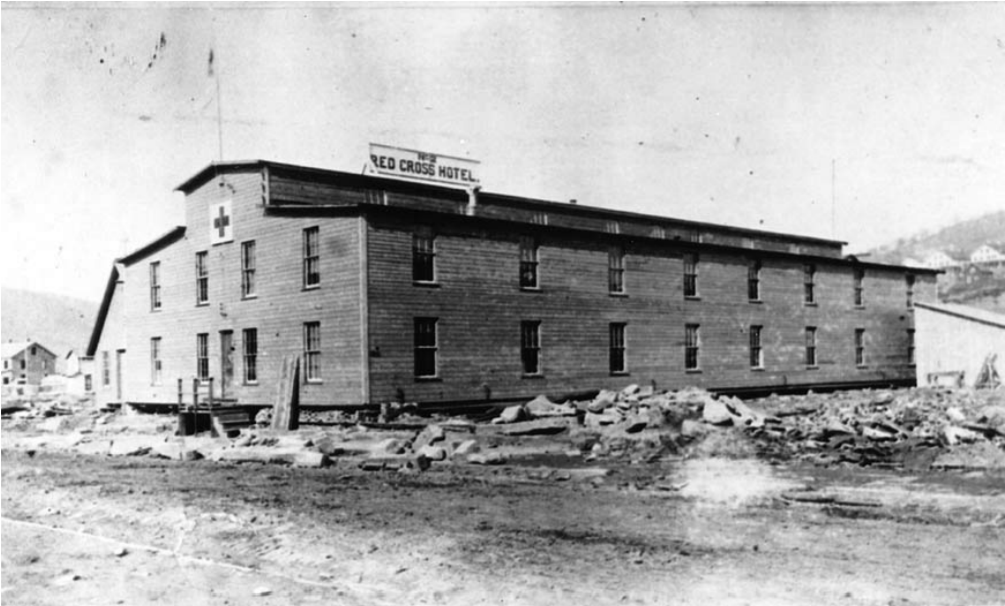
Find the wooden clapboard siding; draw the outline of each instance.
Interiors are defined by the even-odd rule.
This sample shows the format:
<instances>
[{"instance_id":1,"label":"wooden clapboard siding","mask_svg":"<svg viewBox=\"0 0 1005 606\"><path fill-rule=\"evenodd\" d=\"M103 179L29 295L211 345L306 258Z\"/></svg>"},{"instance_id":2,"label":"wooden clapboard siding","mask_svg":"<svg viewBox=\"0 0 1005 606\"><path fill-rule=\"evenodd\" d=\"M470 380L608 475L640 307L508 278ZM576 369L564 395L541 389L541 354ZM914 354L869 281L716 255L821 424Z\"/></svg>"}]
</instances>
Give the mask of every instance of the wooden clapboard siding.
<instances>
[{"instance_id":1,"label":"wooden clapboard siding","mask_svg":"<svg viewBox=\"0 0 1005 606\"><path fill-rule=\"evenodd\" d=\"M596 387L655 382L659 386L747 387L751 386L893 380L913 376L906 359L906 334L912 323L906 304L903 271L867 270L865 309L852 309L853 270L846 264L817 264L815 306L803 303L803 263L774 257L762 259L761 302L747 300L747 263L756 253L701 253L699 257L699 299L683 298L683 244L633 240L629 238L588 238L540 232L540 292L521 291L518 284L518 242L521 230L476 230L432 225L437 231L437 287L418 286L411 283L411 225L384 219L371 221L369 236L370 347L379 347L380 355L370 360L372 398L380 401L403 395L408 400L479 399L489 390L493 399ZM413 317L438 317L440 381L416 380L413 375ZM519 329L521 320L541 320L543 378L521 377ZM608 324L626 322L628 376L611 376L608 370ZM612 296L607 291L608 247L617 241L626 248L626 297ZM692 322L701 326L700 372L684 371L684 325ZM749 365L749 326L762 325L763 369L752 370ZM805 327L817 326L817 368L805 367ZM854 328L867 329L867 364L860 368L854 364Z\"/></svg>"},{"instance_id":2,"label":"wooden clapboard siding","mask_svg":"<svg viewBox=\"0 0 1005 606\"><path fill-rule=\"evenodd\" d=\"M277 217L265 215L261 201L261 174L227 174L225 188L211 180L186 197L186 212L189 222L186 238L126 268L125 311L129 328L128 349L130 368L126 399L138 402L175 402L178 378L183 378L187 395L196 372L196 334L208 332L210 373L219 391L221 357L220 331L233 331L234 386L228 395L244 403L271 403L284 356L303 354L303 323L318 321L321 327L321 383L302 383L301 403L305 405L352 404L362 401L360 311L358 218ZM321 286L304 290L302 278L302 233L305 228L319 226ZM227 198L232 199L234 242L211 246L209 242L208 204ZM256 241L256 297L241 299L241 242ZM243 384L243 329L256 328L258 337L257 384ZM208 251L209 304L196 306L195 253ZM161 262L162 310L151 313L149 302L149 263ZM161 336L162 384L151 385L150 338Z\"/></svg>"},{"instance_id":3,"label":"wooden clapboard siding","mask_svg":"<svg viewBox=\"0 0 1005 606\"><path fill-rule=\"evenodd\" d=\"M126 349L127 345L127 324L124 312L124 284L120 275L118 281L115 283L105 323L94 353L94 371L92 383L94 389L96 405L102 406L111 402L118 402L116 391L116 379L115 356L117 350ZM108 355L109 373L109 381L107 385L103 381L104 373L105 355L106 351Z\"/></svg>"}]
</instances>

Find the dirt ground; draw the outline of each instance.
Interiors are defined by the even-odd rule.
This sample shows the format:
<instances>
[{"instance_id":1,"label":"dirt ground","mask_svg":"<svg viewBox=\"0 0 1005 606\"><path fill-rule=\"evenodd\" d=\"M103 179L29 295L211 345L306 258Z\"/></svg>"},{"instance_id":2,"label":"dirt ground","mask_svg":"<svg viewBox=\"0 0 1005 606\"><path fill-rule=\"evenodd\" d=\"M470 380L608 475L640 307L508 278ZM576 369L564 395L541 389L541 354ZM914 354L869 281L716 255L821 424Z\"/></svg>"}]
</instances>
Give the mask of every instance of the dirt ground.
<instances>
[{"instance_id":1,"label":"dirt ground","mask_svg":"<svg viewBox=\"0 0 1005 606\"><path fill-rule=\"evenodd\" d=\"M799 462L771 463L753 458L661 457L653 461L595 460L561 455L514 457L499 467L437 462L426 472L362 471L356 462L339 459L325 469L204 461L182 462L139 457L109 457L59 451L11 449L12 433L4 430L2 465L2 600L4 604L482 604L778 604L807 605L1005 604L1005 474L1002 470L905 472L844 466L815 467Z\"/></svg>"}]
</instances>

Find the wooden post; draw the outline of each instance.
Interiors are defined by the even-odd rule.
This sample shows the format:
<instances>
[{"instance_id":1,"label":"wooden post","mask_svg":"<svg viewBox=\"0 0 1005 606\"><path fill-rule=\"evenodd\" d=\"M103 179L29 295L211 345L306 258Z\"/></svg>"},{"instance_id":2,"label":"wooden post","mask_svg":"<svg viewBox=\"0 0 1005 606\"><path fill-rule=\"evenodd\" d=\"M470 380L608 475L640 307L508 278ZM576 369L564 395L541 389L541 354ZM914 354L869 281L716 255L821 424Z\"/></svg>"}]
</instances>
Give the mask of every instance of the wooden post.
<instances>
[{"instance_id":1,"label":"wooden post","mask_svg":"<svg viewBox=\"0 0 1005 606\"><path fill-rule=\"evenodd\" d=\"M197 378L193 378L193 406L192 410L193 418L193 435L198 434L198 420L199 398L199 392L200 380Z\"/></svg>"},{"instance_id":2,"label":"wooden post","mask_svg":"<svg viewBox=\"0 0 1005 606\"><path fill-rule=\"evenodd\" d=\"M283 364L275 402L273 410L272 429L283 431L296 430L299 425L299 390L300 356L285 358Z\"/></svg>"}]
</instances>

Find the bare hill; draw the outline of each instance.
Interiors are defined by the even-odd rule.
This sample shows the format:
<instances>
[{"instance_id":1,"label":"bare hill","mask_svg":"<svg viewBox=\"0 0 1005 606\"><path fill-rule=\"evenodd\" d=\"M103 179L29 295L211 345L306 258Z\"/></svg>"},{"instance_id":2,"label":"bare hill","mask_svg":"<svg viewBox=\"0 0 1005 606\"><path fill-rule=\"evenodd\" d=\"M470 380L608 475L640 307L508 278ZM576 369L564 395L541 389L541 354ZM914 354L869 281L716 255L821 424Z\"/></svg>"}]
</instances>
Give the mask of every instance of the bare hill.
<instances>
[{"instance_id":1,"label":"bare hill","mask_svg":"<svg viewBox=\"0 0 1005 606\"><path fill-rule=\"evenodd\" d=\"M1005 211L999 211L976 218L959 222L945 227L935 232L922 232L911 237L899 239L892 243L870 251L870 260L900 264L909 259L923 260L928 254L937 251L942 251L959 260L967 260L972 252L981 245L986 244L1005 246Z\"/></svg>"},{"instance_id":2,"label":"bare hill","mask_svg":"<svg viewBox=\"0 0 1005 606\"><path fill-rule=\"evenodd\" d=\"M2 310L0 332L4 341L35 340L63 358L71 348L82 352L86 347L99 306L97 302L90 301L52 294L16 289L3 288L1 293L2 299Z\"/></svg>"}]
</instances>

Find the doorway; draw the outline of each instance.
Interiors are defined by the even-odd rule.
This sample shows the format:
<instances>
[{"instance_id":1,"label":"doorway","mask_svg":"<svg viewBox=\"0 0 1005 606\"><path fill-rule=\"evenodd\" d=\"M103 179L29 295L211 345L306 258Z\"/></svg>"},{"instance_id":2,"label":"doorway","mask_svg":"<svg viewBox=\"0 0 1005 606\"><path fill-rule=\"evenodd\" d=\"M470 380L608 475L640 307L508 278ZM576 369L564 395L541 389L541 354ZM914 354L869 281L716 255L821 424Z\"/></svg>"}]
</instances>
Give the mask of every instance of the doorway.
<instances>
[{"instance_id":1,"label":"doorway","mask_svg":"<svg viewBox=\"0 0 1005 606\"><path fill-rule=\"evenodd\" d=\"M221 400L229 397L233 384L234 373L233 350L233 330L220 331L221 370L220 393Z\"/></svg>"}]
</instances>

